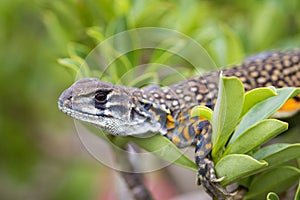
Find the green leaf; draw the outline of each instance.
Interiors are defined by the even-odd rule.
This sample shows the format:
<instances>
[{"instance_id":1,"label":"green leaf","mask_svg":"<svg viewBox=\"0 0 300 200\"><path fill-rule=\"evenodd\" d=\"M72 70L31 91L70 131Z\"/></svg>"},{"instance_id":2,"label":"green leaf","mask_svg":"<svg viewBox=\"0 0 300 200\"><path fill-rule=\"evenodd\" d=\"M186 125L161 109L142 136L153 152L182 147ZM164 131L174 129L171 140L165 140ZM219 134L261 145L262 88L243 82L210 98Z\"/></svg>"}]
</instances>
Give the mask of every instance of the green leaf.
<instances>
[{"instance_id":1,"label":"green leaf","mask_svg":"<svg viewBox=\"0 0 300 200\"><path fill-rule=\"evenodd\" d=\"M240 38L238 36L237 32L232 29L228 24L222 23L216 23L216 28L218 32L218 36L211 42L210 49L212 49L216 57L217 55L218 66L226 66L229 64L227 63L232 63L244 56L244 52L242 46L242 42Z\"/></svg>"},{"instance_id":2,"label":"green leaf","mask_svg":"<svg viewBox=\"0 0 300 200\"><path fill-rule=\"evenodd\" d=\"M299 179L298 186L295 196L294 200L299 200L300 198L300 181Z\"/></svg>"},{"instance_id":3,"label":"green leaf","mask_svg":"<svg viewBox=\"0 0 300 200\"><path fill-rule=\"evenodd\" d=\"M266 200L280 200L277 194L273 192L269 192L267 196Z\"/></svg>"},{"instance_id":4,"label":"green leaf","mask_svg":"<svg viewBox=\"0 0 300 200\"><path fill-rule=\"evenodd\" d=\"M136 143L139 146L145 150L155 155L164 160L192 170L197 171L197 167L194 161L190 159L178 148L170 140L163 136L158 134L150 137L144 138L135 137L131 136L123 137L118 137L106 134L94 126L87 123L82 123L87 129L100 138L112 143L118 147L123 148L127 143L132 142Z\"/></svg>"},{"instance_id":5,"label":"green leaf","mask_svg":"<svg viewBox=\"0 0 300 200\"><path fill-rule=\"evenodd\" d=\"M128 83L127 86L136 87L142 87L149 84L150 83L154 80L157 80L157 74L153 72L147 72L141 75L136 78L129 80L128 79ZM127 74L122 77L122 79L123 81Z\"/></svg>"},{"instance_id":6,"label":"green leaf","mask_svg":"<svg viewBox=\"0 0 300 200\"><path fill-rule=\"evenodd\" d=\"M197 170L197 166L196 166L195 162L190 159L173 143L170 140L163 136L158 134L150 137L144 138L135 137L131 136L125 137L113 137L112 142L118 146L121 147L130 142L133 142L145 150L155 155L164 160L195 171Z\"/></svg>"},{"instance_id":7,"label":"green leaf","mask_svg":"<svg viewBox=\"0 0 300 200\"><path fill-rule=\"evenodd\" d=\"M213 127L212 142L214 147L212 151L212 155L215 159L220 156L220 154L232 133L235 128L237 123L239 119L240 113L241 113L244 100L244 90L243 85L239 79L235 77L222 77L220 74L219 84L219 88L218 97L215 109L213 115L213 121L212 125Z\"/></svg>"},{"instance_id":8,"label":"green leaf","mask_svg":"<svg viewBox=\"0 0 300 200\"><path fill-rule=\"evenodd\" d=\"M86 33L87 31L87 35L88 35L95 40L95 43L98 44L104 40L105 38L104 34L103 36L103 31L101 27L94 26L94 27L87 28Z\"/></svg>"},{"instance_id":9,"label":"green leaf","mask_svg":"<svg viewBox=\"0 0 300 200\"><path fill-rule=\"evenodd\" d=\"M67 58L60 58L62 59L58 59L58 63L62 65L75 71L76 72L78 72L79 68L80 68L81 64L80 62L73 60L75 59Z\"/></svg>"},{"instance_id":10,"label":"green leaf","mask_svg":"<svg viewBox=\"0 0 300 200\"><path fill-rule=\"evenodd\" d=\"M277 42L276 38L278 38L283 34L283 30L287 28L287 24L286 24L288 20L283 8L283 6L274 2L265 1L264 4L262 1L260 6L255 6L255 12L251 18L253 22L251 25L251 29L248 34L249 34L249 43L252 48L255 47L259 49L265 49L272 44ZM273 23L275 21L278 23Z\"/></svg>"},{"instance_id":11,"label":"green leaf","mask_svg":"<svg viewBox=\"0 0 300 200\"><path fill-rule=\"evenodd\" d=\"M294 167L288 166L282 166L266 172L259 175L255 176L249 188L249 192L246 194L244 198L245 200L250 199L261 199L265 198L268 193L268 192L273 191L277 193L284 191L293 185L300 177L300 170Z\"/></svg>"},{"instance_id":12,"label":"green leaf","mask_svg":"<svg viewBox=\"0 0 300 200\"><path fill-rule=\"evenodd\" d=\"M246 153L259 146L274 137L281 133L288 128L288 124L284 122L274 119L266 119L259 122L253 126L246 130L237 137L237 139L227 147L224 153L225 155L229 154L238 153Z\"/></svg>"},{"instance_id":13,"label":"green leaf","mask_svg":"<svg viewBox=\"0 0 300 200\"><path fill-rule=\"evenodd\" d=\"M244 178L253 174L259 170L263 169L264 168L268 165L268 163L264 161L259 161L255 159L250 156L242 154L233 154L222 157L218 162L217 162L215 167L217 174L218 177L225 177L224 181L220 182L224 185L233 182L241 178Z\"/></svg>"},{"instance_id":14,"label":"green leaf","mask_svg":"<svg viewBox=\"0 0 300 200\"><path fill-rule=\"evenodd\" d=\"M268 87L264 88L257 88L249 91L245 93L245 98L242 112L240 118L246 114L254 105L270 97L275 96L277 95L276 90L274 87Z\"/></svg>"},{"instance_id":15,"label":"green leaf","mask_svg":"<svg viewBox=\"0 0 300 200\"><path fill-rule=\"evenodd\" d=\"M286 88L282 88L277 90L278 95L276 96L271 97L265 100L258 103L249 110L242 119L236 130L229 143L230 144L235 141L237 137L250 127L262 120L270 117L278 110L281 108L288 99L300 93L300 89L288 87Z\"/></svg>"},{"instance_id":16,"label":"green leaf","mask_svg":"<svg viewBox=\"0 0 300 200\"><path fill-rule=\"evenodd\" d=\"M142 148L169 162L176 164L195 171L197 170L197 166L196 166L195 162L190 159L168 139L165 137L161 135L155 135L146 139L144 138L133 137L131 136L127 137L129 141L132 141Z\"/></svg>"},{"instance_id":17,"label":"green leaf","mask_svg":"<svg viewBox=\"0 0 300 200\"><path fill-rule=\"evenodd\" d=\"M73 58L75 57L76 60L76 57L79 57L83 59L87 56L90 50L88 47L79 43L77 43L73 42L68 44L68 52L72 59Z\"/></svg>"},{"instance_id":18,"label":"green leaf","mask_svg":"<svg viewBox=\"0 0 300 200\"><path fill-rule=\"evenodd\" d=\"M284 163L288 161L296 158L300 158L300 153L299 155L300 149L300 143L292 144L277 143L277 144L270 145L259 150L253 155L253 157L259 160L262 159L266 160L269 164L270 167L276 166Z\"/></svg>"},{"instance_id":19,"label":"green leaf","mask_svg":"<svg viewBox=\"0 0 300 200\"><path fill-rule=\"evenodd\" d=\"M212 121L212 115L213 111L209 108L205 106L196 106L192 108L190 116L191 118L194 117L199 116L204 118L210 121L211 123Z\"/></svg>"}]
</instances>

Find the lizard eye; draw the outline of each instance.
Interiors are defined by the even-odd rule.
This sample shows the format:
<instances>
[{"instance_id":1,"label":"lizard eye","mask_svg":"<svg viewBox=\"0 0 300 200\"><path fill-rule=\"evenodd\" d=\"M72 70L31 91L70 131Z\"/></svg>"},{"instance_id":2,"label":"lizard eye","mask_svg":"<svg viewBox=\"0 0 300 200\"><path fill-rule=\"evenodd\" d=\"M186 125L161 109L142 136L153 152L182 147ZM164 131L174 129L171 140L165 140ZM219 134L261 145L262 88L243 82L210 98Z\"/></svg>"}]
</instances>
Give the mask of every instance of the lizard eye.
<instances>
[{"instance_id":1,"label":"lizard eye","mask_svg":"<svg viewBox=\"0 0 300 200\"><path fill-rule=\"evenodd\" d=\"M108 93L103 91L99 91L95 94L95 98L94 96L96 102L99 103L105 103L106 99L107 99L107 95Z\"/></svg>"}]
</instances>

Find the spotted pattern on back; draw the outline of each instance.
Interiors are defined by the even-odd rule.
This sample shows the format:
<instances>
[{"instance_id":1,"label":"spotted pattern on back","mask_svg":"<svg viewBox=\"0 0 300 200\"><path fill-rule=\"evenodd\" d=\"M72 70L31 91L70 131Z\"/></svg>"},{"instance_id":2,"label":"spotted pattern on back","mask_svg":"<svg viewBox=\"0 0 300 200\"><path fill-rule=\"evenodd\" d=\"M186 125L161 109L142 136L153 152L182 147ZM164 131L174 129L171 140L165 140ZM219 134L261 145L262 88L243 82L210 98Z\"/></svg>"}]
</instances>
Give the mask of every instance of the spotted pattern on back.
<instances>
[{"instance_id":1,"label":"spotted pattern on back","mask_svg":"<svg viewBox=\"0 0 300 200\"><path fill-rule=\"evenodd\" d=\"M175 134L178 141L187 141L191 141L190 136L183 129L187 129L186 124L194 124L189 122L189 115L191 108L197 105L204 105L213 108L216 102L218 87L219 71L213 71L203 74L203 75L179 82L168 87L161 88L156 85L149 86L138 91L140 92L133 94L139 98L145 99L152 102L156 106L169 111L170 113L166 120L168 134ZM272 85L279 88L282 87L300 87L300 50L291 50L293 51L273 52L266 52L248 58L242 63L223 70L223 76L237 76L243 83L246 91L259 87L271 86Z\"/></svg>"},{"instance_id":2,"label":"spotted pattern on back","mask_svg":"<svg viewBox=\"0 0 300 200\"><path fill-rule=\"evenodd\" d=\"M274 86L279 88L282 87L300 87L300 50L294 50L293 51L283 52L268 52L260 54L256 56L250 57L241 64L237 66L230 69L224 71L224 76L230 76L234 75L240 78L244 84L246 90L248 90L259 87Z\"/></svg>"}]
</instances>

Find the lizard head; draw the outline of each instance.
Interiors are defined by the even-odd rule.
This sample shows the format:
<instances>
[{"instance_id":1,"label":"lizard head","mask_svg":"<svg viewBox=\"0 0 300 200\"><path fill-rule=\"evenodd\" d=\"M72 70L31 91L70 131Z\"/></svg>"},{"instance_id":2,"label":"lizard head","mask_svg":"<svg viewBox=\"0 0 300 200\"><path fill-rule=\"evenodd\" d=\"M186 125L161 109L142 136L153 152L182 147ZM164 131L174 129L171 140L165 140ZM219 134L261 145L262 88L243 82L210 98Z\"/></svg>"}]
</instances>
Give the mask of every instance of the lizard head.
<instances>
[{"instance_id":1,"label":"lizard head","mask_svg":"<svg viewBox=\"0 0 300 200\"><path fill-rule=\"evenodd\" d=\"M99 127L109 134L125 136L130 135L145 134L151 132L156 132L160 131L161 126L159 121L157 121L153 113L149 112L149 105L145 104L145 102L141 102L137 97L133 95L133 91L138 89L117 85L115 85L101 81L96 78L85 78L76 82L62 93L58 101L58 106L61 111L74 118L86 122L91 123Z\"/></svg>"}]
</instances>

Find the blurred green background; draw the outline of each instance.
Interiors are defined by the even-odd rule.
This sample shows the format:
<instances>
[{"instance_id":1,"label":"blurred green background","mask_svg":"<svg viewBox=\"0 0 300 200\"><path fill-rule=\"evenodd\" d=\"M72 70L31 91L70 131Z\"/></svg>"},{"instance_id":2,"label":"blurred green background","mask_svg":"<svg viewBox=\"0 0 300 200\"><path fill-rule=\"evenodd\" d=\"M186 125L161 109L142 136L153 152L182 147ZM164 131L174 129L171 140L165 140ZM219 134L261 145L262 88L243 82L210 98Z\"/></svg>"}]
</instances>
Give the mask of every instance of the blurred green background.
<instances>
[{"instance_id":1,"label":"blurred green background","mask_svg":"<svg viewBox=\"0 0 300 200\"><path fill-rule=\"evenodd\" d=\"M218 0L213 1L187 0L69 0L62 1L58 0L14 0L0 0L0 111L0 199L100 199L107 185L103 185L108 169L97 162L87 153L77 137L72 120L57 110L57 99L62 91L74 81L75 75L74 71L60 65L57 59L68 57L74 47L81 48L87 52L107 37L124 30L140 27L164 27L179 31L195 39L206 49L218 66L223 66L239 62L247 55L264 50L300 47L300 2L296 0L270 0L262 1L258 0L248 1L233 0L229 2Z\"/></svg>"}]
</instances>

